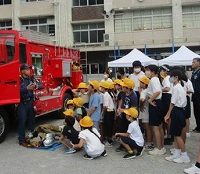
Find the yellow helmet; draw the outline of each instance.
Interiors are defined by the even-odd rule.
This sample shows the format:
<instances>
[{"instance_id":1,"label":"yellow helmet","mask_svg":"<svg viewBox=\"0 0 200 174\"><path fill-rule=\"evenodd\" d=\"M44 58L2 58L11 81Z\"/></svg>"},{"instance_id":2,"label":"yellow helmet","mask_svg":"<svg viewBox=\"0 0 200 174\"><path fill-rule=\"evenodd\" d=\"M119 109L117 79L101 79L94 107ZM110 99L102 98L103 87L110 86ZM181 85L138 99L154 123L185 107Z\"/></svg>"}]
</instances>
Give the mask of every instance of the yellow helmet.
<instances>
[{"instance_id":1,"label":"yellow helmet","mask_svg":"<svg viewBox=\"0 0 200 174\"><path fill-rule=\"evenodd\" d=\"M100 87L102 87L108 89L110 88L110 83L106 81L102 81L104 82L100 82Z\"/></svg>"},{"instance_id":2,"label":"yellow helmet","mask_svg":"<svg viewBox=\"0 0 200 174\"><path fill-rule=\"evenodd\" d=\"M62 113L66 116L70 116L73 117L74 115L74 111L71 109L68 109Z\"/></svg>"},{"instance_id":3,"label":"yellow helmet","mask_svg":"<svg viewBox=\"0 0 200 174\"><path fill-rule=\"evenodd\" d=\"M113 82L109 82L110 86L109 84L109 89L114 89L114 83Z\"/></svg>"},{"instance_id":4,"label":"yellow helmet","mask_svg":"<svg viewBox=\"0 0 200 174\"><path fill-rule=\"evenodd\" d=\"M73 100L68 100L67 103L67 105L73 105L74 104Z\"/></svg>"},{"instance_id":5,"label":"yellow helmet","mask_svg":"<svg viewBox=\"0 0 200 174\"><path fill-rule=\"evenodd\" d=\"M114 85L119 84L117 85L122 85L122 80L118 79L115 79L114 81Z\"/></svg>"},{"instance_id":6,"label":"yellow helmet","mask_svg":"<svg viewBox=\"0 0 200 174\"><path fill-rule=\"evenodd\" d=\"M132 79L127 78L123 79L122 87L123 86L124 87L126 87L130 89L134 89L135 85L134 81Z\"/></svg>"},{"instance_id":7,"label":"yellow helmet","mask_svg":"<svg viewBox=\"0 0 200 174\"><path fill-rule=\"evenodd\" d=\"M78 98L74 98L73 101L74 104L78 107L82 107L84 103L83 99L79 97Z\"/></svg>"},{"instance_id":8,"label":"yellow helmet","mask_svg":"<svg viewBox=\"0 0 200 174\"><path fill-rule=\"evenodd\" d=\"M86 83L81 82L81 84L80 82L77 88L78 89L88 89L88 87Z\"/></svg>"},{"instance_id":9,"label":"yellow helmet","mask_svg":"<svg viewBox=\"0 0 200 174\"><path fill-rule=\"evenodd\" d=\"M93 81L89 81L89 84L93 86L94 89L99 90L99 82L96 80L91 80Z\"/></svg>"},{"instance_id":10,"label":"yellow helmet","mask_svg":"<svg viewBox=\"0 0 200 174\"><path fill-rule=\"evenodd\" d=\"M149 84L150 80L147 76L143 75L145 76L140 77L139 80L141 82L147 85Z\"/></svg>"},{"instance_id":11,"label":"yellow helmet","mask_svg":"<svg viewBox=\"0 0 200 174\"><path fill-rule=\"evenodd\" d=\"M132 117L133 118L137 118L138 116L138 110L137 109L132 107L133 108L126 109L122 111L127 115Z\"/></svg>"},{"instance_id":12,"label":"yellow helmet","mask_svg":"<svg viewBox=\"0 0 200 174\"><path fill-rule=\"evenodd\" d=\"M92 127L93 126L93 122L91 118L92 117L86 116L82 118L79 123L80 123L81 127Z\"/></svg>"}]
</instances>

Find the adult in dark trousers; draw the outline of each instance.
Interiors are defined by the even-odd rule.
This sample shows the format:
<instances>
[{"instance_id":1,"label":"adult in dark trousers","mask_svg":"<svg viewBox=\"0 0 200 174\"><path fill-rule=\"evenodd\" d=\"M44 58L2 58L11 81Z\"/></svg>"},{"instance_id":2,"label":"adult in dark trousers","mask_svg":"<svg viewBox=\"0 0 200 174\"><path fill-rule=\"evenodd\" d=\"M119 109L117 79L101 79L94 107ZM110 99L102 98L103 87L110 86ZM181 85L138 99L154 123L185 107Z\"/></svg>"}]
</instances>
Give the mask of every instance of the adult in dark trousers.
<instances>
[{"instance_id":1,"label":"adult in dark trousers","mask_svg":"<svg viewBox=\"0 0 200 174\"><path fill-rule=\"evenodd\" d=\"M26 144L25 138L26 124L27 126L27 127L30 132L30 134L34 132L35 124L35 116L34 109L33 105L34 97L33 91L38 88L39 88L43 87L35 82L31 76L31 72L30 68L31 67L26 64L22 64L20 67L21 74L20 79L20 102L17 109L18 123L18 135L19 145L21 145L25 147L27 147L27 142Z\"/></svg>"},{"instance_id":2,"label":"adult in dark trousers","mask_svg":"<svg viewBox=\"0 0 200 174\"><path fill-rule=\"evenodd\" d=\"M196 127L193 131L200 133L200 58L194 58L192 63L192 67L194 70L192 74L191 80L193 85L194 91L194 92L192 96L193 106L194 110L194 114L196 122Z\"/></svg>"}]
</instances>

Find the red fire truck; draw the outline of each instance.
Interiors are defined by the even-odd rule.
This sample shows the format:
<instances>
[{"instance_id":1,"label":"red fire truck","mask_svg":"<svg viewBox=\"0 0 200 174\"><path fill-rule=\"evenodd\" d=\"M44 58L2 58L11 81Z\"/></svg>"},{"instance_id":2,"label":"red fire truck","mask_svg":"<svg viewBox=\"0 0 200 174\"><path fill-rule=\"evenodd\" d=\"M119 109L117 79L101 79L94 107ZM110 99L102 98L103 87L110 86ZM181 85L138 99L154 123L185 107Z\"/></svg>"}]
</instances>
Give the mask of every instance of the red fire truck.
<instances>
[{"instance_id":1,"label":"red fire truck","mask_svg":"<svg viewBox=\"0 0 200 174\"><path fill-rule=\"evenodd\" d=\"M27 34L29 31L20 32L12 30L10 31L0 31L0 143L4 140L8 132L9 128L10 121L13 120L16 113L16 107L20 100L20 64L26 63L32 67L33 73L35 80L38 80L43 83L44 89L35 91L35 100L34 107L37 117L54 111L61 111L63 110L68 99L73 97L72 88L76 88L83 78L82 71L77 67L80 62L80 52L69 48L59 47L38 41L36 41ZM76 62L76 67L74 70L73 66ZM41 36L37 37L41 40Z\"/></svg>"}]
</instances>

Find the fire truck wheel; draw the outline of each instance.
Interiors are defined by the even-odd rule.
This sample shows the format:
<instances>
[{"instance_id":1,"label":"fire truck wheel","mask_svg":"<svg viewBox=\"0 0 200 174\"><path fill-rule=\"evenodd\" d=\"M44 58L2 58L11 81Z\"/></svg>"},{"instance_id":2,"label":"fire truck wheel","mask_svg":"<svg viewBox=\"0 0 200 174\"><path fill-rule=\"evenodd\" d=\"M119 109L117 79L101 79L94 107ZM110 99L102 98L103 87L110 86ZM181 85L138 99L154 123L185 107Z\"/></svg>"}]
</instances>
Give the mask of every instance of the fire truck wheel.
<instances>
[{"instance_id":1,"label":"fire truck wheel","mask_svg":"<svg viewBox=\"0 0 200 174\"><path fill-rule=\"evenodd\" d=\"M7 134L9 129L9 120L8 115L4 110L0 109L0 143L3 142L6 137Z\"/></svg>"},{"instance_id":2,"label":"fire truck wheel","mask_svg":"<svg viewBox=\"0 0 200 174\"><path fill-rule=\"evenodd\" d=\"M72 98L72 96L68 93L67 92L64 96L63 101L63 106L61 110L60 109L58 116L59 114L59 118L64 118L63 112L67 109L66 106L68 100Z\"/></svg>"}]
</instances>

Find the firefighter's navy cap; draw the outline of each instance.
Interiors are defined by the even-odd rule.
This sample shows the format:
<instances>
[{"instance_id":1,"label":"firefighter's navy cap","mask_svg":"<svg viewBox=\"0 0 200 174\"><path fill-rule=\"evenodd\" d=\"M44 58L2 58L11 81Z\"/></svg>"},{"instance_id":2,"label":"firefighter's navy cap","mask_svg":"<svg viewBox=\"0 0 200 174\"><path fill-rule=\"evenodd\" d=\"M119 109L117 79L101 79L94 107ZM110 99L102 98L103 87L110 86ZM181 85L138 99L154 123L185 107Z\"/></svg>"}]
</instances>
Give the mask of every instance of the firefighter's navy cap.
<instances>
[{"instance_id":1,"label":"firefighter's navy cap","mask_svg":"<svg viewBox=\"0 0 200 174\"><path fill-rule=\"evenodd\" d=\"M22 64L20 67L20 71L25 70L31 69L30 68L30 66L26 64Z\"/></svg>"}]
</instances>

